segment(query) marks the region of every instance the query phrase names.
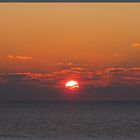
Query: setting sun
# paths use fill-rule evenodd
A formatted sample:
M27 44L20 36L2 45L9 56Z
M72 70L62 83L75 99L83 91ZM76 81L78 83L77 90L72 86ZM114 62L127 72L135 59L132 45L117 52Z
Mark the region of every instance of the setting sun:
M65 83L67 84L65 84L66 88L67 88L71 90L75 90L79 88L79 86L78 82L74 81L75 80L71 80Z

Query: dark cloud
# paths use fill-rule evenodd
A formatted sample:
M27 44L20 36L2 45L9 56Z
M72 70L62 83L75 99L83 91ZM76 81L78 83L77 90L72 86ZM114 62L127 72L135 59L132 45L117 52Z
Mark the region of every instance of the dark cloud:
M0 74L0 100L140 100L140 68L109 68L104 70L96 71L97 72L87 71L87 70L83 68L78 67L76 68L72 68L67 70L63 70L50 73L14 73ZM74 93L73 93L65 88L65 83L67 80L71 80L72 79L76 80L78 81L80 85L80 89Z

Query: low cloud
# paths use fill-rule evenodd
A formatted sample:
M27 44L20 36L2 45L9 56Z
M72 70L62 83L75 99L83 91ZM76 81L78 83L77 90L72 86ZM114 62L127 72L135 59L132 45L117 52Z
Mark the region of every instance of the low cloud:
M140 43L134 43L133 42L132 47L136 48L140 48Z
M120 53L114 53L112 54L114 57L118 57L123 55Z
M0 80L3 81L18 81L20 85L24 80L24 83L33 82L33 83L36 82L36 83L39 87L42 83L45 84L46 82L46 85L49 84L49 86L54 86L54 84L57 87L61 86L59 84L63 79L68 80L72 78L76 80L80 80L81 84L84 80L84 86L90 86L88 85L95 87L114 86L125 86L123 85L132 86L140 86L140 68L108 68L104 70L99 70L94 72L90 71L85 71L85 69L81 68L72 68L68 70L63 70L50 73L16 73L0 74Z
M65 82L68 80L74 79L78 81L79 81L80 86L79 93L75 97L73 96L77 100L97 100L95 99L102 100L132 100L130 99L136 100L140 100L140 68L109 68L102 70L94 71L96 72L90 71L85 71L84 69L80 68L72 68L68 70L62 70L50 73L12 73L0 74L0 100L11 100L11 95L13 100L15 99L18 100L22 100L21 96L22 98L23 96L25 100L39 100L37 99L44 100L68 100L70 99L69 95L65 89ZM14 93L14 95L13 96L10 94Z
M60 62L56 65L60 66L64 66L62 65L68 66L72 66L74 64L71 62Z
M6 56L9 58L7 59L18 60L31 60L32 58L33 57L26 56L22 56L16 55L18 56L11 55Z
M83 63L75 62L73 63L69 61L67 62L60 62L56 64L57 68L57 69L62 70L73 70L71 69L75 70L73 69L78 70L83 70L87 69L88 65L86 63L86 65Z
M76 71L85 71L87 69L79 67L74 67L76 68L71 68L71 70Z

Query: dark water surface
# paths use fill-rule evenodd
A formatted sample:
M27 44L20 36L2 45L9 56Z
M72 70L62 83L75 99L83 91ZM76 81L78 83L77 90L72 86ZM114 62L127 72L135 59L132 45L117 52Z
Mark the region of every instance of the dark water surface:
M17 137L22 136L26 137L30 136L49 137L79 137L120 137L140 137L140 102L29 102L8 102L0 103L0 137Z

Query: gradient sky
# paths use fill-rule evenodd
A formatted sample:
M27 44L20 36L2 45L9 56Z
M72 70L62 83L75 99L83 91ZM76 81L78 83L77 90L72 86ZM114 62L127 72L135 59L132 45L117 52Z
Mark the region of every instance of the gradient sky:
M45 72L50 68L56 70L57 64L62 63L76 63L86 65L88 64L89 68L96 69L111 67L138 67L139 63L140 55L139 56L140 48L140 27L139 29L140 21L140 4L138 3L1 3L0 6L0 62L1 65L0 70L2 72L9 71L7 72L34 71L41 71Z
M140 100L140 62L139 64L140 56L140 3L0 3L0 100L80 100ZM78 80L80 88L75 96L70 96L67 94L64 86L66 81L73 79Z

